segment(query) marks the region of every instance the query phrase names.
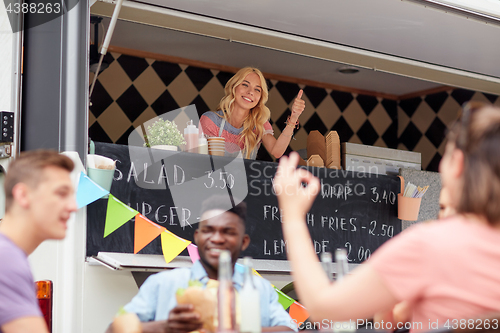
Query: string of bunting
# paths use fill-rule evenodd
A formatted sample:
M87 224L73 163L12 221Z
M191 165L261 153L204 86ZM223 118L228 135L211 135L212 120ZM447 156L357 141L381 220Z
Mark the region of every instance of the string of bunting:
M105 223L104 238L108 236L133 218L135 219L134 252L136 254L155 239L161 235L161 243L163 255L166 263L170 262L187 248L191 261L194 262L200 259L197 246L193 244L189 241L178 236L161 226L151 221L137 211L125 204L93 181L83 172L81 172L76 193L77 207L81 208L103 197L108 196L108 200ZM310 316L304 306L285 294L273 285L273 287L278 295L278 302L282 305L285 310L289 309L290 316L298 322L303 322ZM244 266L237 263L234 270L242 271ZM256 270L252 270L254 275L261 276Z

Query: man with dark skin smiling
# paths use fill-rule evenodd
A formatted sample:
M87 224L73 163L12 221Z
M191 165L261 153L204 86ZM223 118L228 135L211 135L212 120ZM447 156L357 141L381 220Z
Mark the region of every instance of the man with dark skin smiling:
M245 232L246 204L243 202L226 211L222 202L227 202L227 197L220 197L214 196L205 201L202 205L199 225L194 235L194 240L198 248L200 260L195 262L191 268L181 268L163 272L150 276L141 287L139 293L123 309L128 312L137 314L141 322L143 333L154 332L183 333L203 329L199 314L193 311L193 304L177 304L175 294L178 288L188 288L188 281L193 280L201 282L205 286L210 279L217 280L218 276L219 257L221 250L230 250L232 261L234 266L241 252L245 250L250 243L250 238ZM277 294L269 282L263 278L257 277L253 280L260 294L262 332L281 331L297 331L296 326L288 314L279 303ZM243 274L237 271L233 274L233 285L237 291L241 289L243 282ZM111 326L107 332L118 333L112 331Z

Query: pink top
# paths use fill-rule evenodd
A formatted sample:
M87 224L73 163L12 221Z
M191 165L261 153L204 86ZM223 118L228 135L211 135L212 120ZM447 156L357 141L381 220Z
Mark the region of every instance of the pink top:
M413 303L413 331L427 331L436 327L429 327L429 321L433 323L438 321L438 327L443 327L448 319L450 327L455 320L478 317L479 315L500 310L500 230L484 225L468 221L459 215L444 220L420 224L412 227L380 247L368 261L368 264L378 272L394 295L399 301L408 300ZM422 323L422 327L417 327L418 323Z
M221 136L225 138L226 147L226 151L230 153L236 153L239 151L244 149L244 142L240 140L240 135L243 128L236 128L227 122L225 122L221 133L220 129L223 119L222 115L223 115L222 111L215 111L217 112L207 111L200 118L200 125L205 135L209 137L214 137ZM270 123L267 120L264 124L264 135L269 134L274 135L272 127ZM260 145L260 141L255 150L255 155Z

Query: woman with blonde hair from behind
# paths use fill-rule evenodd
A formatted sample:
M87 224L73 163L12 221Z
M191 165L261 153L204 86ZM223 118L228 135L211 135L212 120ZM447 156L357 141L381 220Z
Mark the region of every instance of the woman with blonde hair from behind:
M312 246L305 218L320 188L319 180L303 169L297 169L298 156L294 154L281 159L274 184L283 218L282 225L296 290L303 304L315 320L327 319L335 322L370 318L377 312L391 310L397 303L405 301L411 304L411 331L429 331L438 327L453 329L472 321L476 328L487 328L486 323L472 320L490 313L500 312L500 204L500 153L500 109L492 106L471 105L465 107L461 120L454 125L449 134L445 152L440 164L440 171L443 185L449 193L457 214L435 223L421 223L414 225L381 246L368 260L340 282L331 284L323 273L316 254ZM499 328L500 322L488 322Z
M298 128L298 119L305 107L305 103L301 98L303 92L300 90L291 109L291 114L281 135L276 139L270 122L270 111L265 104L268 99L268 88L263 74L256 68L246 67L239 70L225 85L225 95L221 100L216 111L205 112L200 119L200 125L205 135L212 137L224 137L226 146L226 156L236 156L242 150L243 157L249 159L255 159L261 142L270 154L277 158L282 156L289 144L294 132L294 128Z

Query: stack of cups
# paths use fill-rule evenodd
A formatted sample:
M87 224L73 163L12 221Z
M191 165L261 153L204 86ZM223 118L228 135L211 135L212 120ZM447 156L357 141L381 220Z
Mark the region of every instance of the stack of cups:
M224 137L209 137L208 140L208 151L210 155L220 156L224 156L225 150L225 141Z
M100 186L105 190L109 192L111 188L115 172L116 165L115 161L109 158L100 155L91 154L87 155L88 175L90 179Z

